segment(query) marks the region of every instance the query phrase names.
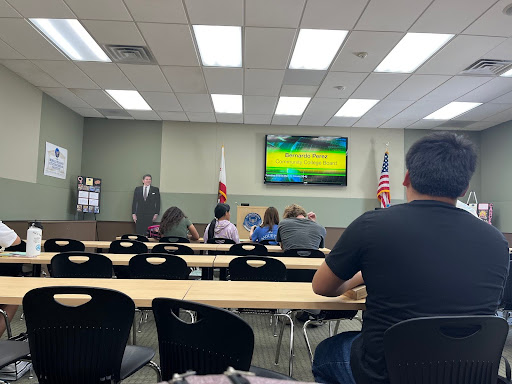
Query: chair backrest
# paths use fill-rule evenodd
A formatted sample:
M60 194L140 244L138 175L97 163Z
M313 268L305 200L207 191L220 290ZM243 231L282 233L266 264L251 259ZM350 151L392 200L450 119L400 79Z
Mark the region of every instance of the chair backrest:
M321 251L317 249L290 249L288 250L283 252L282 256L298 257L315 258L325 258L325 254Z
M283 252L282 257L295 257L318 258L325 258L325 254L321 251L317 249L291 249ZM292 270L288 270L287 277L287 281L294 282L311 282L317 270L308 270L306 269L302 270L294 269Z
M44 250L47 252L65 252L76 251L83 252L85 249L85 245L81 242L77 240L72 239L60 238L53 238L45 241L44 246Z
M9 276L14 277L19 276L22 272L22 268L23 264L19 263L0 263L0 276ZM21 240L21 243L17 245L6 248L5 249L6 252L26 252L26 242L23 240Z
M142 242L147 242L149 241L147 237L142 235L136 234L123 234L121 237L122 240L126 239L139 241Z
M129 262L129 272L131 278L141 279L187 280L191 270L187 265L186 261L178 256L161 253L146 253L137 255L131 258ZM150 259L165 259L159 263L155 264Z
M259 241L259 244L264 245L274 245L278 244L274 238L274 240L268 239L267 240L263 240Z
M104 255L94 253L78 252L65 252L54 256L51 261L51 276L57 278L112 278L112 261ZM86 258L86 261L78 260L73 260L75 257Z
M208 244L236 244L236 242L234 240L225 238L211 238L207 239L207 241Z
M165 236L160 238L159 242L166 243L190 243L190 240L187 238L176 236Z
M287 272L285 265L279 260L267 257L255 256L244 256L235 258L229 263L230 279L236 281L272 281L276 282L285 281Z
M267 256L268 252L267 248L263 245L256 243L240 243L236 244L233 244L230 248L227 254L234 255L239 255L243 256L248 255L252 255Z
M426 317L407 320L394 325L387 330L384 335L384 347L387 368L391 384L424 383L449 384L453 383L476 384L493 384L497 383L497 377L501 355L509 328L507 322L502 318L491 316L454 316L452 317Z
M506 282L504 290L502 299L499 307L503 308L504 309L512 309L512 273L509 273ZM512 260L510 263L510 267L511 267L512 267Z
M109 250L109 253L122 254L134 254L147 253L148 249L146 245L142 242L134 240L124 239L126 240L116 240L111 242Z
M60 383L95 384L120 381L120 367L133 319L135 306L131 298L120 292L103 288L73 287L47 287L31 290L23 297L23 308L25 316L32 362L40 384ZM90 296L90 300L84 304L76 306L60 304L54 297L54 295L78 294Z
M164 298L155 298L152 305L157 328L162 374L162 378L165 382L170 379L174 373L182 373L193 369L198 375L211 374L223 373L229 365L236 369L247 371L250 367L254 345L254 333L250 326L238 316L226 310L193 302ZM197 322L187 323L176 317L180 309L197 312Z
M164 253L174 255L192 255L194 254L194 250L189 247L185 245L173 243L162 243L154 246L151 252L154 253Z

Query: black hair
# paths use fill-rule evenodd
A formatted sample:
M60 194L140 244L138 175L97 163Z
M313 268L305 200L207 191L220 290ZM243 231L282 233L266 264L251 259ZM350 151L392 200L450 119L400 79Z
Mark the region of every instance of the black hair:
M208 239L210 239L214 238L214 233L215 227L217 220L224 216L226 213L230 211L230 207L228 204L222 203L218 203L215 208L214 211L215 219L211 221L211 222L208 229Z
M463 136L448 132L439 132L425 136L414 143L406 155L406 167L409 172L411 185L419 193L430 196L454 198L461 196L468 186L476 167L477 156L474 144Z
M152 180L152 178L151 174L145 174L146 175L143 175L142 179L143 181L146 177L150 177Z

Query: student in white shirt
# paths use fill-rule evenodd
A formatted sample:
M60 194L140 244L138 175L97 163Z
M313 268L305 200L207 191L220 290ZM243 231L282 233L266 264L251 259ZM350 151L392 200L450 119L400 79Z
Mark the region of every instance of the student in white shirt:
M19 236L15 232L0 221L0 249L8 248L8 247L20 244L21 240ZM0 304L0 309L4 310L7 314L10 322L17 311L18 305L12 305ZM6 325L3 317L0 316L0 337L6 329Z

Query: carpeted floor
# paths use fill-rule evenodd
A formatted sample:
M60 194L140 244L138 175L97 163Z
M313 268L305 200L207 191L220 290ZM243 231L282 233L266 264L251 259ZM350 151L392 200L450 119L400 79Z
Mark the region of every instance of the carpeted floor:
M279 365L274 365L274 359L277 343L277 337L273 337L273 330L268 316L254 315L247 315L241 315L253 328L255 335L255 347L253 357L253 365L273 370L287 374L288 366L289 326L285 330L280 356ZM314 381L311 372L311 366L302 334L302 323L297 321L295 329L295 343L294 378L301 381ZM154 348L157 353L154 360L159 364L158 349L158 344L155 324L151 313L141 332L138 335L137 344ZM156 383L156 375L151 368L145 367L122 383ZM314 328L309 328L308 333L313 351L317 344L328 336L328 326L324 325ZM339 332L360 329L360 323L356 320L345 320L340 323ZM25 322L20 319L21 307L12 323L13 333L17 334L25 331ZM503 355L512 362L512 334L509 332ZM16 382L23 384L36 384L38 380L29 378L28 374ZM504 375L504 368L500 367L500 374Z

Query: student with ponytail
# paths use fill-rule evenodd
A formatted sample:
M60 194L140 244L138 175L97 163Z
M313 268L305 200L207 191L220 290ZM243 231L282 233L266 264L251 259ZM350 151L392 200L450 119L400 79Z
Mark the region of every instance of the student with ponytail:
M230 239L238 243L239 241L239 235L236 226L230 222L230 207L228 204L220 203L215 207L214 214L215 218L206 228L203 238L205 243L211 238L221 238Z

